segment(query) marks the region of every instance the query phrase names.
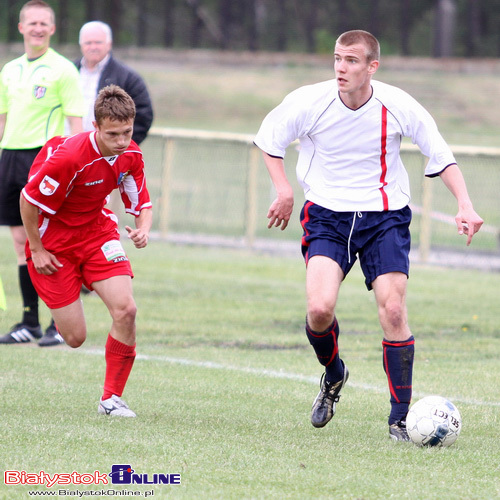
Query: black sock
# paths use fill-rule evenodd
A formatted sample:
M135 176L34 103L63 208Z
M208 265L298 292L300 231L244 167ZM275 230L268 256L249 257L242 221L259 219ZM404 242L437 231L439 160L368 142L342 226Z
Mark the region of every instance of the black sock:
M29 326L39 326L38 301L38 295L33 285L29 274L27 265L21 265L18 267L19 281L23 304L23 316L22 323L23 323Z
M344 375L344 367L339 355L338 346L339 327L336 317L331 326L323 332L316 332L311 329L306 320L306 332L308 339L314 350L319 361L325 368L325 379L329 382L336 382L342 379Z
M412 378L414 354L414 337L412 336L405 341L389 341L384 339L382 343L383 347L383 365L387 376L391 396L390 400L391 404L391 410L388 423L392 424L400 420L405 418L409 408L412 394Z

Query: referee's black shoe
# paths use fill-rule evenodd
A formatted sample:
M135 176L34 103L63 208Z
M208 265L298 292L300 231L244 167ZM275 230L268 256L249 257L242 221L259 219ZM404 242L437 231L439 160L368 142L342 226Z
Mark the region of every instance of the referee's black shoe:
M11 328L10 332L0 337L0 344L13 344L28 343L34 341L36 341L42 337L42 331L40 326L29 326L22 323L18 323Z
M344 374L342 379L337 382L329 382L325 380L325 375L324 373L321 379L320 386L321 388L312 406L311 418L311 422L314 427L320 428L325 426L331 419L334 415L336 410L336 404L339 400L341 390L347 381L349 376L348 370L342 360L344 368Z

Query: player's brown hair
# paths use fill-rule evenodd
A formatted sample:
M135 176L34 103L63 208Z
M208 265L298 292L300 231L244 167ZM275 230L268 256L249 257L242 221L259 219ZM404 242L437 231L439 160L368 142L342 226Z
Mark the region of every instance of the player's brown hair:
M94 107L95 120L100 125L104 119L108 118L113 121L125 122L135 118L136 112L135 104L132 98L120 87L116 85L110 85L101 89L98 94Z
M369 32L361 30L352 30L344 33L337 39L336 43L343 46L350 46L356 44L363 44L367 49L366 58L367 56L367 62L371 62L380 59L380 46L378 40Z
M40 8L44 8L46 9L51 13L52 23L55 24L55 13L51 6L44 1L42 0L30 0L22 6L21 11L20 9L19 21L23 23L24 15L25 11L30 8L36 7Z

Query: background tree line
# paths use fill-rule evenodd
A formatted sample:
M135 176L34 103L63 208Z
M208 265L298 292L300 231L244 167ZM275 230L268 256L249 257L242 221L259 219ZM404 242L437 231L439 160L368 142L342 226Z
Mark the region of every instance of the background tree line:
M284 51L319 53L331 51L338 34L349 29L365 29L375 34L381 42L384 54L398 54L406 56L500 57L500 0L139 0L47 0L56 12L58 29L53 41L60 44L77 43L79 27L85 22L98 19L112 25L115 45L150 46L172 48L212 48L225 50ZM21 38L17 31L18 13L25 0L0 0L0 42L18 42Z

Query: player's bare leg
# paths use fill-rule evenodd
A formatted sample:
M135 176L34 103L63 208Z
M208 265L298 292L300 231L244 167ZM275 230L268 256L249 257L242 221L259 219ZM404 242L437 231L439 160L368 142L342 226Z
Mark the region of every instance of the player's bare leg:
M75 302L63 307L55 309L51 309L51 313L60 334L69 346L75 348L80 347L86 339L86 324L83 307L81 300L78 298Z
M103 301L107 307L113 320L110 332L111 336L122 343L129 345L135 345L135 340L136 328L135 321L137 309L133 296L131 276L117 276L104 280L92 283L93 288Z
M406 417L411 400L412 390L412 377L414 353L414 339L408 325L406 302L406 293L407 277L404 273L392 272L380 276L372 283L378 307L380 323L384 332L383 349L383 366L388 378L389 389L391 396L391 410L388 421L389 425L389 434L392 439L399 441L410 441L406 429Z
M334 415L336 410L336 404L339 400L341 390L348 378L349 372L340 357L338 346L339 326L334 314L340 284L343 278L343 272L338 264L330 258L317 255L308 260L306 281L307 299L307 315L306 334L317 355L318 360L325 368L325 373L320 383L320 390L312 406L311 422L314 427L324 427Z
M133 365L136 354L135 350L136 328L135 319L137 310L132 291L131 277L126 275L113 277L91 284L106 305L112 318L112 325L108 337L105 350L106 366L106 371L103 394L99 403L98 412L105 415L129 417L135 417L136 415L121 398L124 389Z

